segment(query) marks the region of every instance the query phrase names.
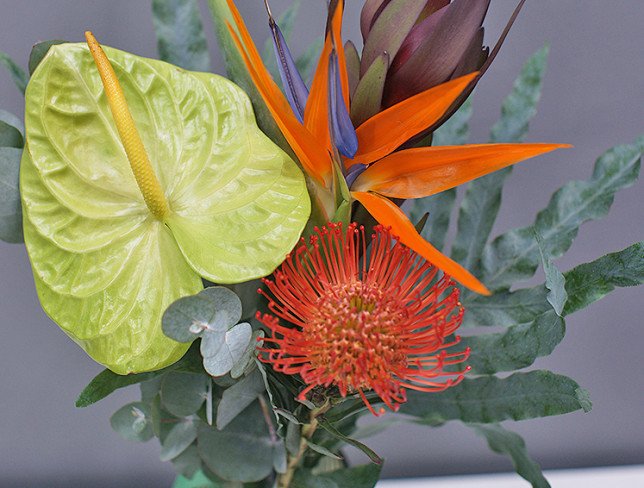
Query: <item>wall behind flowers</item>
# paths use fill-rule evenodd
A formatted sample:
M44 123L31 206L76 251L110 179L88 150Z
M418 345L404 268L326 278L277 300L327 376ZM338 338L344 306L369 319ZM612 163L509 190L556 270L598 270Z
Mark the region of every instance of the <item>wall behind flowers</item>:
M644 61L641 52L644 11L631 0L597 0L573 1L543 0L528 2L497 60L476 91L471 141L483 143L498 114L500 103L525 59L549 40L551 56L539 112L533 123L529 141L571 142L576 149L558 152L517 167L505 189L503 208L496 225L496 232L528 224L562 182L589 177L594 159L610 146L634 140L643 130ZM0 486L168 486L173 476L172 466L157 461L158 445L128 444L111 431L108 420L113 411L137 396L136 388L114 395L83 411L72 406L78 393L100 369L50 322L38 305L24 246L0 244ZM533 455L546 468L636 463L644 461L644 425L641 420L644 386L640 373L644 368L641 289L622 289L569 319L567 337L551 356L535 364L573 377L592 394L594 411L516 424L512 427L524 436ZM144 56L157 56L148 1L44 0L0 0L0 48L25 65L32 43L55 38L80 41L85 29L91 29L103 43ZM386 459L386 476L445 474L508 470L508 461L489 452L484 442L456 423L436 430L401 424L376 437L370 445ZM644 239L644 221L641 210L644 184L619 193L608 218L583 226L570 252L557 263L563 270ZM324 2L305 0L293 46L305 46L322 28ZM237 1L257 40L268 35L261 0L242 0ZM486 22L488 42L494 42L516 2L494 0ZM0 70L0 108L19 114L23 109L22 98L6 71ZM359 1L349 0L345 36L358 41ZM216 72L223 72L209 20L205 18ZM273 9L278 11L290 2L272 0ZM348 450L349 458L363 463L362 455Z

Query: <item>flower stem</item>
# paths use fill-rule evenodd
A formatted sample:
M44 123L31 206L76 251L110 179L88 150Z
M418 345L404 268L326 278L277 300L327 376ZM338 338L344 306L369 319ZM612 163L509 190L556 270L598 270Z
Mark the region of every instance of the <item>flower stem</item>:
M328 400L325 404L311 411L309 419L309 423L302 426L300 437L300 442L298 452L294 455L289 455L286 473L280 474L277 480L277 488L289 488L296 470L307 449L308 445L307 441L310 440L317 429L318 425L318 417L328 411L331 406Z

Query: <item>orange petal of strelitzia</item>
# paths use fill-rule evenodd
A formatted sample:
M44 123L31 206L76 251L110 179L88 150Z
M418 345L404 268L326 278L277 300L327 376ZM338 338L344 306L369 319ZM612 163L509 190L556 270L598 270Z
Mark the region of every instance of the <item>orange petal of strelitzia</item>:
M252 80L284 136L302 164L306 172L326 187L330 187L332 180L332 165L328 154L315 139L300 123L294 115L287 101L267 71L244 23L232 0L227 0L237 31L231 25L227 24L231 36L240 53Z
M444 191L523 160L561 148L572 147L564 144L527 144L490 144L428 147L404 150L392 154L373 164L358 177L352 186L355 191L373 191L389 197L408 199L424 197Z
M341 39L341 31L344 2L341 0L336 2L336 6L328 25L325 41L313 79L304 115L304 125L314 136L322 146L332 151L329 127L329 102L328 98L329 74L329 58L334 47L337 53L340 72L340 77L343 89L343 95L348 108L348 79L344 49Z
M398 236L402 243L422 256L428 261L465 286L478 293L486 295L491 294L482 283L468 271L459 264L441 253L422 237L398 206L386 198L373 193L351 191L352 196L361 203L372 216L382 225L391 227L392 233Z
M418 134L438 120L449 108L454 101L476 76L476 72L467 75L434 87L399 103L381 112L367 120L355 130L359 141L358 152L353 160L347 160L345 164L349 167L356 163L369 164L388 155L407 141Z

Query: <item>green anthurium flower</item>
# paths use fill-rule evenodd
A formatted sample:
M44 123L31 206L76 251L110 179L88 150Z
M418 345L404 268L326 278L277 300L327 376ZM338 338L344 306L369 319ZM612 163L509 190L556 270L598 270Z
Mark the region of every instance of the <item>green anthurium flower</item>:
M202 290L202 277L218 283L239 283L271 273L296 243L310 213L310 204L303 177L295 163L257 128L249 100L239 87L217 75L185 71L169 64L106 48L107 57L89 33L90 50L83 44L53 45L31 78L26 95L27 144L21 165L21 191L23 202L25 239L40 300L45 312L94 359L120 374L158 369L177 361L189 347L165 337L161 329L161 316L168 305L180 297Z

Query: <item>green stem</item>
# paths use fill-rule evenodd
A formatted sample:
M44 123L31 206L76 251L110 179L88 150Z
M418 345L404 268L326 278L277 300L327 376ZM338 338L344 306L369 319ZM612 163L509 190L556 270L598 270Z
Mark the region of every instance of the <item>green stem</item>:
M300 437L300 442L298 452L294 455L289 455L286 473L280 474L277 480L277 488L289 488L296 470L307 449L308 445L307 441L310 440L317 429L318 425L318 417L324 414L330 409L331 405L327 402L322 406L311 411L309 419L309 423L302 426Z

